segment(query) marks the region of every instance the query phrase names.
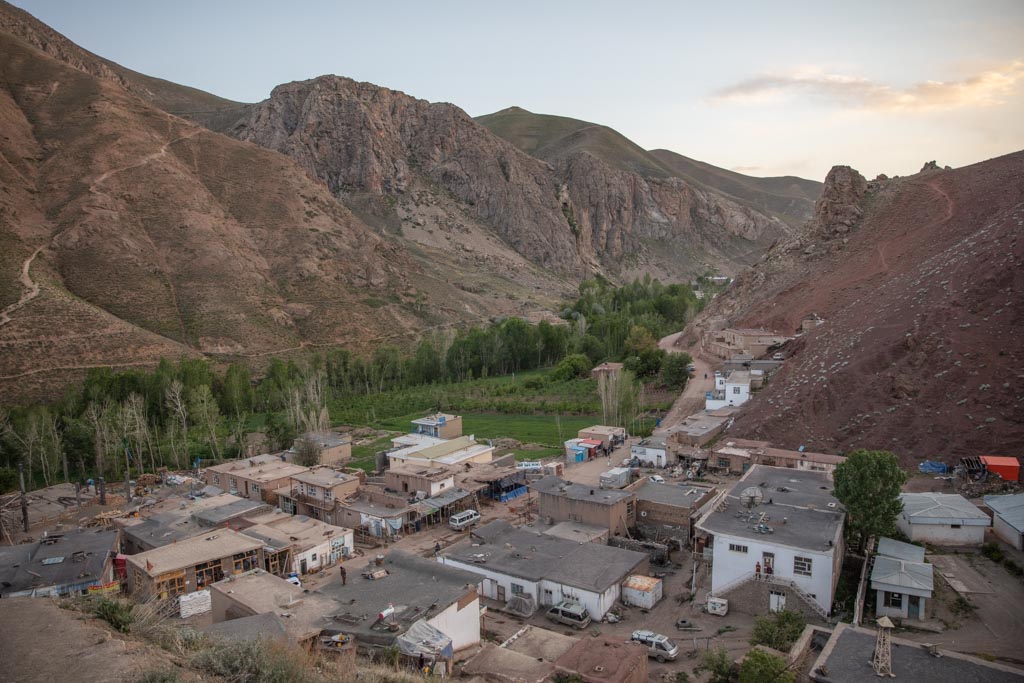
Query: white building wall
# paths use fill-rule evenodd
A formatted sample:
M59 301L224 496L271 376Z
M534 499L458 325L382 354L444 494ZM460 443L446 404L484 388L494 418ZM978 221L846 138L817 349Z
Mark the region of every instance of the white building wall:
M661 449L641 446L638 445L631 447L631 455L637 458L642 462L655 467L665 467L667 463L667 453L665 449Z
M1018 550L1024 550L1022 542L1022 533L1004 520L998 513L994 513L994 532L1000 539L1009 544Z
M457 651L469 647L479 645L480 641L480 605L479 598L473 600L460 610L457 602L453 603L441 613L428 620L428 623L436 628L452 639L453 643L453 649Z
M755 573L756 563L760 563L764 572L763 552L774 553L774 576L791 580L802 590L815 597L816 602L826 610L830 612L833 599L833 589L832 585L834 553L815 552L774 545L767 541L754 540L717 534L714 538L712 570L712 592L717 591L742 577ZM794 560L797 556L810 558L812 562L811 577L793 574ZM742 553L728 550L730 543L747 547L747 553Z
M481 577L480 594L486 598L498 600L498 593L497 586L503 586L506 601L510 599L513 593L511 584L515 583L523 587L523 593L531 595L539 605L541 593L538 582L533 582L499 573L480 565L460 562L440 555L437 559L440 563L473 573Z
M974 546L981 545L984 541L987 525L961 525L958 529L949 524L932 524L910 523L905 516L901 515L898 521L897 527L912 541L930 543L934 545L963 546Z
M725 389L725 403L728 405L738 406L743 404L749 400L750 396L750 388L749 384L732 383L726 382ZM735 393L738 388L739 393Z

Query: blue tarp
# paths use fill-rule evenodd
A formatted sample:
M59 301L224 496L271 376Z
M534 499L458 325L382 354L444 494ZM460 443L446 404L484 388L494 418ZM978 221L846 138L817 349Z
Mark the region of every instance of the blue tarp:
M945 474L948 470L947 465L941 462L933 461L925 461L919 464L919 471L923 473L938 474Z

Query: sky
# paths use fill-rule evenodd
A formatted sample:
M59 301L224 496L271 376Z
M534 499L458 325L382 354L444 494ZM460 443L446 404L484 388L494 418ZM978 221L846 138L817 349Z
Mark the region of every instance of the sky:
M958 167L1024 148L1024 0L911 0L845 3L730 0L726 2L590 0L586 2L342 1L269 2L265 1L13 0L18 5L90 51L135 70L246 103L265 99L277 84L333 73L395 89L426 100L452 102L475 117L512 106L609 125L647 149L661 148L755 176L794 175L821 180L834 164L849 164L868 176L913 174L928 160Z

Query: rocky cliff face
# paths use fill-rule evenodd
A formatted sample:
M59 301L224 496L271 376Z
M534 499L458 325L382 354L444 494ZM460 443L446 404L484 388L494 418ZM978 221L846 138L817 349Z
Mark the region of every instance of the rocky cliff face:
M810 228L811 233L827 237L846 234L857 225L863 216L861 202L868 190L868 182L860 173L848 166L835 166L830 171L826 178L822 193L816 204Z
M327 185L337 197L357 192L399 197L424 184L452 194L470 217L491 226L508 244L537 264L579 276L585 273L573 233L558 204L558 188L547 165L523 153L489 133L457 107L449 104L433 104L387 89L334 76L277 86L269 99L253 107L249 117L229 132L233 135L290 156Z
M389 197L413 214L408 199L414 191L451 195L461 204L446 222L465 221L461 214L496 233L507 244L534 263L576 278L595 272L628 275L649 271L676 278L717 267L731 273L755 260L771 242L788 231L783 222L676 178L656 179L616 168L584 151L548 162L528 155L489 131L453 105L428 103L388 89L335 76L278 86L268 100L254 106L247 117L228 133L290 156L344 200L362 192Z

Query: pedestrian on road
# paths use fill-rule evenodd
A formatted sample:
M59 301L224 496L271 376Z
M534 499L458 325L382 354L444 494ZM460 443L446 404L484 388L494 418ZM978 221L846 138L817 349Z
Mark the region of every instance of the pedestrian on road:
M704 373L704 379L707 380L708 378L708 377L707 373Z
M342 582L343 586L345 586L347 582L347 574L346 570L344 566L340 566L340 575Z
M433 552L435 559L438 555L441 549L440 542L436 542L434 547Z

